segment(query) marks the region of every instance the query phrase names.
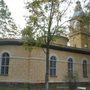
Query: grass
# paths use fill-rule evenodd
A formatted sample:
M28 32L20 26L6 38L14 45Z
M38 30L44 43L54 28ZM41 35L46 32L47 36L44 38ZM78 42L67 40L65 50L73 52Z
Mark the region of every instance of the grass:
M5 87L7 86L3 87L5 86L0 86L0 90L45 90L45 88L41 88L35 87L31 88L25 87ZM51 90L59 90L61 89L51 88L53 89L48 89ZM88 85L87 90L90 90L90 86L89 87ZM66 90L66 89L65 88L65 90Z
M27 88L21 88L17 87L19 88L15 87L17 88L13 87L0 87L0 90L30 90Z
M90 86L89 87L88 85L87 90L90 90Z
M28 87L30 88L26 87L5 87L7 86L3 87L5 86L0 86L0 90L45 90L45 88L41 88L35 87L32 88ZM51 90L53 90L52 88Z

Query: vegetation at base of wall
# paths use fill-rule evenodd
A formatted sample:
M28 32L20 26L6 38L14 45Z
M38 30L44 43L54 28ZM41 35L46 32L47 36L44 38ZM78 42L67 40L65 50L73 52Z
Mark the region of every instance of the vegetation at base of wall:
M31 88L25 87L6 87L2 86L4 87L0 86L0 90L45 90L45 88L33 87L34 88L29 87ZM58 87L60 88L49 88L49 90L69 90L66 88L67 89L60 87L62 88ZM87 90L90 90L90 86L87 86Z
M78 86L79 81L78 78L78 74L75 72L67 72L67 75L66 73L64 80L65 78L64 82L65 80L67 87L68 85L69 90L76 90L76 89Z

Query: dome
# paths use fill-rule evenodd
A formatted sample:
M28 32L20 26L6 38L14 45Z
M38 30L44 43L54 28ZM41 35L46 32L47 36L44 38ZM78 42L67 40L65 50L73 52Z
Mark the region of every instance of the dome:
M52 41L51 44L63 45L67 46L67 44L69 40L67 37L63 36L59 36L59 38L57 35L55 41Z
M80 1L77 1L76 4L74 11L73 17L71 18L76 18L84 14L83 9L82 9Z
M70 24L71 30L70 28L71 32L80 30L81 27L79 26L81 25L80 21L82 17L84 14L83 9L82 9L80 1L77 1L76 4L74 11L74 13L72 17L72 21L71 19Z

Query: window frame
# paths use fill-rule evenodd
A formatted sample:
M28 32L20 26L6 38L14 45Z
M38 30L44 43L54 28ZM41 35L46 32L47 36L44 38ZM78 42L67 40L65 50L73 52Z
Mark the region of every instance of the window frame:
M88 78L88 64L87 60L83 60L82 66L83 74L83 78Z
M50 77L56 77L57 57L53 55L51 56L50 56L50 60L49 61L50 61L50 69L49 70L50 70L49 73L50 73ZM52 57L53 57L53 58ZM51 59L52 58L52 59Z
M1 59L2 57L1 64L1 75L6 75L7 77L9 70L9 66L10 56L8 52L4 52L3 54L2 52L2 55Z
M69 57L68 60L67 64L68 70L68 76L73 75L74 69L74 63L73 58ZM69 60L70 60L70 61L69 62Z

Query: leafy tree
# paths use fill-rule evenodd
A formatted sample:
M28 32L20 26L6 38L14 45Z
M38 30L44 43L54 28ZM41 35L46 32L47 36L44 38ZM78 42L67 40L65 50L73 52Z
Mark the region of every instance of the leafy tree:
M82 25L83 28L83 25L85 29L89 30L90 28L90 1L88 0L87 1L87 3L84 8L85 10L85 12L83 16L82 16L80 21ZM85 2L86 2L86 1L85 0Z
M67 87L68 85L69 90L76 90L76 89L78 85L78 81L79 83L78 78L78 74L74 72L75 73L67 73L67 76L66 74L64 80L65 80Z
M30 13L29 17L27 21L27 25L26 26L22 32L22 35L25 42L25 44L30 50L30 46L32 50L33 47L33 42L34 44L34 45L41 46L39 45L45 44L46 46L46 52L45 50L46 58L46 77L45 75L46 88L48 88L49 74L49 50L51 42L52 41L56 39L54 37L58 35L58 36L62 36L60 35L63 34L64 29L63 25L66 21L62 23L61 20L62 22L62 17L64 17L69 6L70 6L71 2L71 0L34 0L26 3L26 7ZM62 8L63 7L65 8Z
M0 37L3 38L15 38L15 37L17 34L17 28L15 24L13 19L11 17L11 13L10 13L8 8L5 2L3 1L5 0L0 0Z
M86 6L86 14L88 15L86 15L88 19L88 28L90 31L90 0L89 0Z

